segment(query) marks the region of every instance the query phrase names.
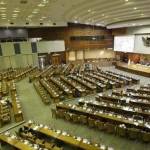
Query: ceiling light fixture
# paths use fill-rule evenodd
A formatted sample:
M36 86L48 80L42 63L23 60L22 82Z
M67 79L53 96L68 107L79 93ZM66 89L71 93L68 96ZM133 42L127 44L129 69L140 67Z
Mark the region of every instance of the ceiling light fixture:
M21 11L18 10L14 10L13 12L17 13Z
M91 12L91 9L88 9L88 12Z
M48 3L50 1L46 0L43 0L42 3Z
M44 7L46 5L44 4L38 4L38 7Z
M6 3L2 1L1 0L0 5L5 5Z
M5 10L7 8L3 7L0 7L1 10Z
M137 7L132 8L135 10L137 10Z
M75 19L74 23L78 23L77 19L76 21Z
M31 13L35 14L40 13L38 11L34 11Z

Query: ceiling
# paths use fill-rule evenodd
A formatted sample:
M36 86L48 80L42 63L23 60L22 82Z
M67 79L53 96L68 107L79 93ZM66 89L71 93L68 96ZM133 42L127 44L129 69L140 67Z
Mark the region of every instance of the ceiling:
M132 26L150 25L150 0L0 0L0 26L57 26L67 26L67 22L72 22L76 23L89 24L100 26L106 26L109 28L114 28Z

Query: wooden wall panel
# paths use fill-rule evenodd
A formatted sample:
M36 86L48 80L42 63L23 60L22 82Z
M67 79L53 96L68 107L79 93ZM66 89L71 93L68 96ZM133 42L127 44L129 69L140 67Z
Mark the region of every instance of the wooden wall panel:
M62 27L38 28L29 28L28 30L29 38L42 37L44 41L45 40L64 40L65 42L65 44L66 50L79 49L90 49L105 48L112 47L113 43L113 40L112 31L107 29L103 27L96 27L86 25L70 24L69 23L68 27ZM99 41L81 41L83 40L77 41L71 41L70 38L72 36L99 36L101 35L107 35L108 39L103 40Z
M112 35L125 35L127 32L127 28L116 28L118 29L113 29L112 31Z

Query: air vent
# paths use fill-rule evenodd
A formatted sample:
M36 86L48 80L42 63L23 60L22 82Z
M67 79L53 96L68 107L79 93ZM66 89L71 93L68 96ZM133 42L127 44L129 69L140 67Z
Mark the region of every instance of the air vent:
M29 2L26 0L21 0L20 3L23 4L27 4Z

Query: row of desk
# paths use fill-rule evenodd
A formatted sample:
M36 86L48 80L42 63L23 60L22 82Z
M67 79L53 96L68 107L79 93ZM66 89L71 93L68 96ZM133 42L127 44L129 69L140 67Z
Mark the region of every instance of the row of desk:
M150 67L147 67L143 65L132 64L128 65L127 63L118 62L116 65L116 68L124 71L129 72L140 75L147 77L150 77Z
M53 139L57 142L59 141L64 144L68 145L72 147L72 149L76 149L89 150L103 150L101 149L108 150L113 150L113 148L107 148L104 144L94 143L93 143L87 139L81 138L83 137L78 137L71 135L65 131L58 130L47 127L49 126L39 125L32 123L33 124L29 124L25 126L27 128L31 130L29 131L33 131L36 135L36 133L49 138Z
M83 115L87 117L87 121L86 121L89 126L91 126L92 123L94 128L97 121L98 122L103 123L103 126L105 126L105 124L109 124L107 130L114 130L111 132L116 133L116 129L122 125L123 125L125 130L128 131L128 130L132 130L133 132L129 133L127 133L131 135L131 138L134 131L135 132L136 130L136 133L138 136L143 135L147 137L146 141L150 142L150 123L148 119L146 120L144 120L140 118L132 118L134 117L130 114L126 114L124 113L119 109L113 107L109 107L106 109L107 106L97 105L100 103L94 103L90 102L85 104L85 103L81 101L80 100L79 105L75 105L67 104L60 103L56 105L56 114L60 114L58 113L64 114L64 116L62 115L61 117L66 119L69 121L73 121L72 118L73 115L76 114L78 118L79 117ZM143 113L143 116L146 117L148 116L149 118L149 114ZM135 136L134 139L139 138ZM69 117L67 118L65 114Z
M23 117L22 109L20 103L19 99L18 98L16 87L15 81L13 79L10 84L10 92L12 104L13 113L14 113L15 122L20 122L24 120Z
M9 92L7 82L3 80L4 81L0 82L0 96L6 96Z
M67 104L57 104L56 109L57 110L62 110L67 111L71 113L76 113L81 115L85 115L89 117L91 117L97 119L108 121L109 121L116 124L117 125L121 124L125 124L127 127L131 127L139 129L150 132L150 127L149 122L145 122L145 124L143 121L133 120L134 119L123 115L118 114L118 115L111 113L107 113L101 110L97 111L96 109L96 111L90 108L86 107L82 107L77 105L73 105L73 107L70 103L69 105Z
M44 90L39 81L36 81L33 83L34 87L41 98L43 102L43 103L48 104L50 104L50 100L48 96L46 91Z

